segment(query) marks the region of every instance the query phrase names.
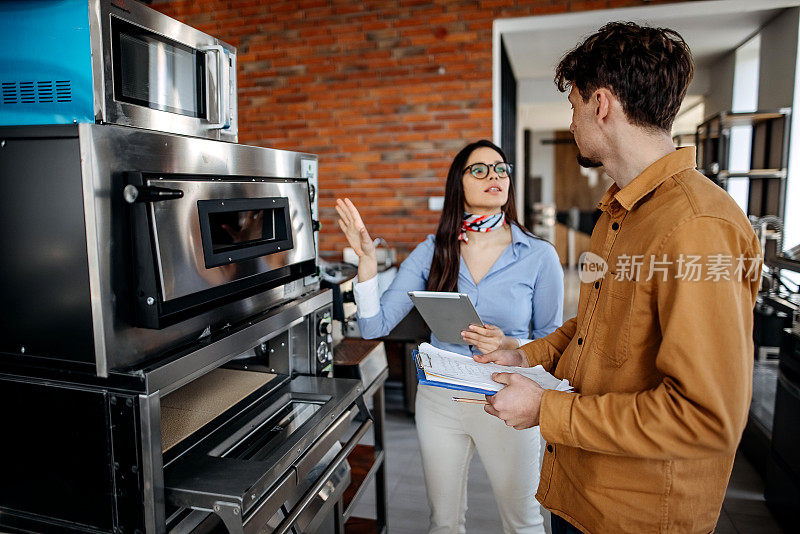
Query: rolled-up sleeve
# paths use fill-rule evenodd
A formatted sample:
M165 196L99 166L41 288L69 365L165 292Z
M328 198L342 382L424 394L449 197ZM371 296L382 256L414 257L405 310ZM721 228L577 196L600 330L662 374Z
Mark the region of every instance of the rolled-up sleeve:
M734 452L745 424L750 400L753 360L752 311L759 281L738 275L731 267L728 277L709 279L705 268L701 278L695 281L681 275L679 257L700 256L709 264L715 256L732 258L735 266L737 257L755 258L760 274L760 261L755 239L724 219L698 215L684 222L666 238L658 257L670 259L669 273L655 275L656 306L661 342L656 357L656 368L663 377L658 385L650 389L630 393L614 392L597 395L587 395L549 391L544 394L540 416L542 436L548 441L595 452L656 459L698 458Z
M395 278L387 290L381 295L379 310L375 314L374 305L368 305L369 310L364 310L368 316L362 316L361 309L358 310L358 325L363 338L370 339L386 336L409 312L412 308L413 304L408 295L408 291L417 291L425 289L433 253L433 235L429 237L417 246L401 265Z

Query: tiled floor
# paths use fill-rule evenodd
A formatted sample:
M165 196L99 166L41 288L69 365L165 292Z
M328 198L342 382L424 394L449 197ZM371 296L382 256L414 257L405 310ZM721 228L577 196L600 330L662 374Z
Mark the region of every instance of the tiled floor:
M386 445L387 457L388 525L390 534L423 534L427 532L429 511L426 496L422 469L419 457L419 445L412 417L402 412L399 391L387 391ZM781 530L764 504L762 479L742 455L737 456L716 532L720 534L782 534ZM477 534L501 534L502 530L499 516L484 468L476 453L471 464L468 489L467 532ZM356 507L355 516L374 517L374 488L370 487Z

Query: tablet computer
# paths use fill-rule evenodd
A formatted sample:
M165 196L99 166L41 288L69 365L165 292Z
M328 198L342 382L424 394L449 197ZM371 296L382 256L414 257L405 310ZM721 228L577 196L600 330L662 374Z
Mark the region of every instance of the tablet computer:
M467 330L470 324L483 325L482 321L469 298L466 294L451 292L413 291L408 293L410 298L437 339L446 343L468 345L461 336L461 331Z

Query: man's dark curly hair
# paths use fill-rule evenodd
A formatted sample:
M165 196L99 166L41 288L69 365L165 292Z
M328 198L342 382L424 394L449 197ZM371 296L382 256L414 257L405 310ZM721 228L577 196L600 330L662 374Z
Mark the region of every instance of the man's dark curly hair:
M612 22L604 26L563 57L556 70L555 82L561 92L565 92L573 85L586 102L596 89L607 88L620 100L625 115L631 123L641 127L670 131L693 74L694 69L690 48L675 30L642 26L632 22Z

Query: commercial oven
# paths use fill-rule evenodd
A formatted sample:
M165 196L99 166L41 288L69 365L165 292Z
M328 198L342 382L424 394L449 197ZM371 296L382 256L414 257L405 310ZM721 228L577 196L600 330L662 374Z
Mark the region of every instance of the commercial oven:
M317 286L315 230L317 223L311 217L308 181L300 172L304 161L317 161L314 155L232 144L107 125L82 125L2 129L2 163L3 179L2 211L13 224L1 232L6 252L2 261L7 288L1 296L4 309L14 310L0 326L0 349L8 353L92 364L99 375L151 359L169 347L188 342L262 310L287 302ZM244 237L257 226L258 236Z
M348 454L372 424L359 381L331 378L331 292L320 288L307 168L315 155L247 146L120 126L88 124L0 128L0 209L6 222L0 230L0 307L0 415L5 432L0 444L0 531L147 532L336 532L341 518L340 497L349 482Z

